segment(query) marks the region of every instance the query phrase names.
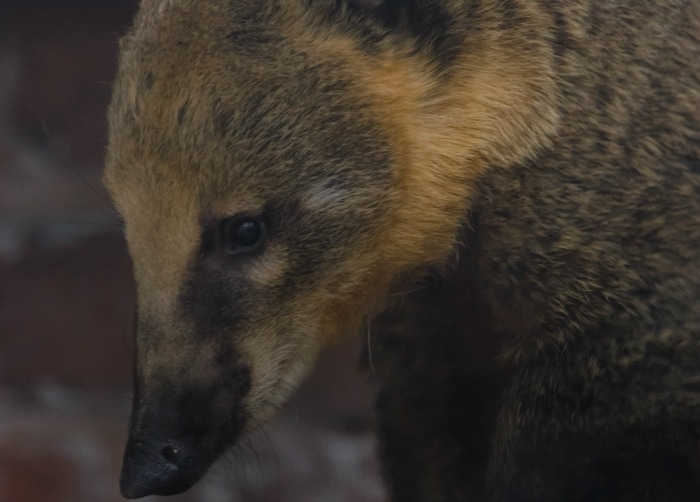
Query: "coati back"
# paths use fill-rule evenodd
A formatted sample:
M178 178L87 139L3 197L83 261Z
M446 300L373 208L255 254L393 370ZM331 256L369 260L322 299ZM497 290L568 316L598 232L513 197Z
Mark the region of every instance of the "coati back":
M280 406L312 365L318 350L338 337L356 334L368 319L376 318L375 363L382 386L376 399L384 473L394 500L697 500L695 460L700 394L700 8L698 1L414 0L143 0L133 30L124 40L112 107L106 181L123 219L138 286L137 354L134 406L121 483L125 497L178 493L195 483L219 454Z

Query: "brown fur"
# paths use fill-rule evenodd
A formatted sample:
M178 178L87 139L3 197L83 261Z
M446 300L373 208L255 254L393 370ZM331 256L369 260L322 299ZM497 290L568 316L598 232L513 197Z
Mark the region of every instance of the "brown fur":
M538 500L696 497L684 467L700 407L699 369L700 303L700 18L698 2L511 0L298 0L259 2L248 0L144 0L133 31L125 40L110 115L110 142L105 180L123 217L138 284L137 387L123 486L126 495L147 493L139 481L144 475L157 493L185 489L242 431L272 414L310 368L319 349L341 335L354 334L385 309L377 325L377 364L383 383L377 406L387 475L395 500ZM270 235L260 252L232 256L220 243L221 222L236 215L253 215L265 221ZM174 477L145 475L133 466L154 464ZM186 462L161 453L174 441Z

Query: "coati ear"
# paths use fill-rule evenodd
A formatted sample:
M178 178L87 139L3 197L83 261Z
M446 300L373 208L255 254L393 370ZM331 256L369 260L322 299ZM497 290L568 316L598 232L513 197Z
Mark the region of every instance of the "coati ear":
M410 2L403 0L344 0L345 6L350 13L365 15L380 21L385 27L393 27L397 25L401 15L402 7ZM343 0L339 1L343 4Z
M336 0L340 3L344 3L347 9L352 13L368 15L381 22L385 27L394 28L404 24L414 30L420 28L427 29L437 13L441 11L438 0ZM414 31L415 35L422 34ZM423 20L422 24L417 22Z
M388 2L385 0L347 0L347 3L352 7L358 9L375 9L381 5Z
M427 48L436 53L443 53L451 50L451 46L455 42L451 27L454 20L453 15L448 8L449 3L442 0L334 0L335 8L358 20L363 24L368 22L380 26L385 33L402 32L417 40L420 46Z

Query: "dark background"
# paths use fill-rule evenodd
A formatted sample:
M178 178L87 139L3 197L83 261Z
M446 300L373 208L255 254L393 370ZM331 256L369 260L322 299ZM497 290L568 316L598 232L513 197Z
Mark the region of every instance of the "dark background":
M136 7L135 0L0 0L0 502L119 501L118 476L129 413L131 381L131 346L134 300L130 263L109 200L100 182L106 134L105 112L115 69L117 41L129 26ZM371 429L371 392L365 376L356 371L360 344L353 343L330 350L323 356L316 371L288 407L242 447L235 450L189 493L171 500L217 502L232 501L371 502L383 499Z

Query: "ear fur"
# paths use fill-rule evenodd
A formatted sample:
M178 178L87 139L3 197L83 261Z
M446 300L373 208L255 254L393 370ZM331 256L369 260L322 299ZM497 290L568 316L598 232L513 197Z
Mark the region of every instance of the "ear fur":
M445 16L439 14L446 14L438 0L336 0L337 3L345 4L347 10L353 13L369 15L377 20L387 28L396 28L402 26L408 27L415 36L427 35L434 22Z
M367 15L378 21L383 25L387 27L392 27L397 25L402 9L408 2L404 0L340 0L336 3L342 3L350 13L362 15Z
M444 63L459 44L452 31L454 17L447 7L447 2L439 0L331 0L333 18L349 26L362 38L366 39L370 45L387 36L396 35L415 40L415 47L425 50Z

